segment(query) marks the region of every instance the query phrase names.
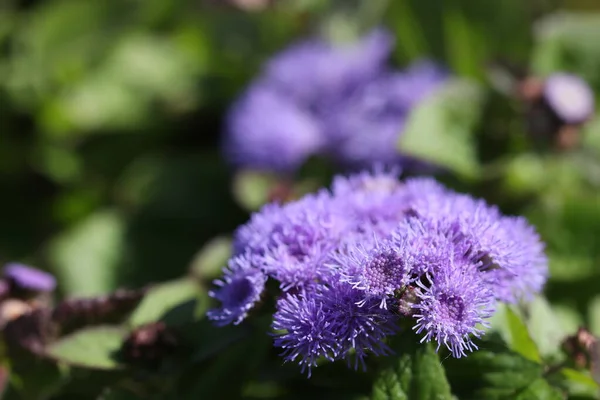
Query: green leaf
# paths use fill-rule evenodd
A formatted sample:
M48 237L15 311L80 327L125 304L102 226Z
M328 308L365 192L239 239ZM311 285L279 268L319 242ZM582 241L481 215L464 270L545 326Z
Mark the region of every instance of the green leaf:
M532 339L522 318L509 306L500 304L492 320L492 325L500 334L510 349L522 355L529 360L536 362L540 362L541 358L536 344Z
M527 312L528 316L526 322L530 334L532 339L536 344L539 351L542 356L548 356L557 353L560 349L560 344L566 335L563 325L545 297L538 296L527 305Z
M589 82L597 89L600 84L600 13L572 13L560 12L546 17L538 21L535 31L536 35L536 44L532 56L532 68L535 73L545 75L558 71L568 71L573 72L581 76Z
M233 193L235 198L241 206L248 210L256 210L269 201L270 191L276 185L278 180L276 176L272 174L264 172L248 170L244 170L236 174L233 183Z
M201 306L205 306L206 298L202 299L203 292L198 284L190 279L182 279L162 284L150 289L140 304L132 314L129 319L131 326L138 326L157 321L163 319L170 324L175 325L187 322L197 316L198 310L198 302Z
M47 355L60 361L72 365L97 369L115 369L121 367L115 356L119 350L126 336L126 331L122 328L110 326L98 326L98 327L83 329L64 337L48 346L46 350Z
M73 296L91 296L107 293L116 287L116 274L123 248L125 227L119 214L111 210L97 212L51 242L49 248L49 257L60 284L61 289L67 294Z
M534 381L515 397L516 400L563 400L564 398L560 391L549 384L546 380L540 378Z
M444 363L448 377L454 392L459 398L471 399L502 400L514 399L520 393L526 390L533 382L542 377L544 370L542 365L528 360L517 353L510 351L498 340L490 340L479 344L480 349L464 358L458 359L448 358Z
M373 388L371 400L375 400L434 399L452 399L450 389L440 360L431 343L420 344L416 336L410 330L394 339L392 346L397 355L389 358L385 366L378 372Z
M214 279L221 274L223 266L225 266L232 252L232 241L229 237L221 236L213 239L204 245L195 257L191 264L192 264L191 268L193 273L204 280Z
M593 398L597 398L600 394L600 387L594 380L588 371L580 371L569 368L564 368L560 371L565 379L569 394L573 396L585 396Z
M480 174L473 131L480 116L483 102L483 90L475 81L455 79L448 82L441 88L419 104L411 113L398 144L398 149L403 153L449 169L467 178L475 178Z

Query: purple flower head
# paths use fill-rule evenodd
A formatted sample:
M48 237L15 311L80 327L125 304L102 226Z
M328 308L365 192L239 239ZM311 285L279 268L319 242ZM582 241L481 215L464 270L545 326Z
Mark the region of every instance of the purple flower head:
M472 261L479 264L485 280L494 287L497 300L512 303L529 298L542 289L548 275L547 260L544 254L544 246L534 229L524 219L503 216L497 207L488 205L485 201L474 199L467 195L446 191L433 196L428 201L414 201L412 208L417 215L438 221L451 220L456 222L458 231L464 236L469 244Z
M593 114L595 106L594 95L589 85L583 80L577 76L564 73L557 73L548 77L545 82L543 96L546 103L559 118L566 123L577 124L584 122Z
M375 238L373 247L367 249L360 243L354 246L349 246L346 251L334 257L333 268L337 270L341 277L340 280L349 284L354 289L363 291L363 299L359 301L359 305L364 304L367 300L374 299L378 300L381 308L387 308L388 299L393 297L396 292L402 289L408 283L414 255L409 253L403 243L389 243L385 241L381 242Z
M392 246L398 249L402 248L405 254L405 258L410 260L409 272L411 276L409 280L414 281L426 274L435 275L457 256L462 256L470 252L472 244L460 233L457 223L451 219L435 220L420 218L409 216L397 227L388 240Z
M214 283L218 288L209 292L209 295L221 302L220 308L211 310L207 314L210 319L214 321L217 325L238 324L244 320L249 312L260 299L261 295L264 290L267 277L256 265L255 256L248 254L240 255L230 260L224 274L223 278L215 281Z
M368 241L372 236L373 232L382 237L387 235L404 217L406 205L402 195L403 189L397 177L398 173L394 170L387 172L381 169L375 169L374 172L364 172L345 177L338 176L334 180L332 186L333 197L348 219L352 220L354 233L365 234Z
M395 88L392 84L394 76L390 74L383 74L374 80L365 84L336 104L325 116L325 128L329 137L330 151L339 162L347 166L357 168L369 167L377 163L382 163L386 165L397 165L399 161L399 155L396 149L396 142L400 135L407 113L406 109L396 100Z
M274 316L273 328L282 332L276 333L275 346L285 349L282 354L287 361L298 361L303 371L307 368L310 377L310 369L316 366L318 358L324 358L333 361L339 359L347 359L350 364L354 358L354 369L360 364L364 367L364 358L370 353L377 355L388 355L391 351L383 341L387 335L394 334L397 330L396 324L397 316L390 311L380 308L377 301L368 301L358 305L363 296L361 292L344 283L338 283L331 286L324 286L321 290L314 292L306 292L296 295L288 295L278 300L278 309Z
M243 97L234 104L227 118L227 126L224 138L223 149L226 157L232 165L239 167L246 167L262 170L271 170L281 172L290 172L296 170L306 159L320 151L323 146L323 136L317 120L310 114L298 107L288 98L273 90L264 83L260 82L249 88Z
M4 266L4 276L17 287L22 289L45 292L52 292L56 287L56 280L53 275L35 268L30 267L19 263L10 263Z
M491 256L492 264L486 268L484 277L491 285L497 299L509 303L515 303L521 300L530 300L535 293L540 293L548 277L548 260L544 251L544 244L535 230L524 217L503 217L500 222L499 234L503 241L503 249L509 256L501 257L497 254ZM497 263L494 256L501 260Z
M461 357L477 348L473 340L482 336L497 301L516 302L540 291L547 278L548 270L543 244L534 229L525 219L503 215L498 208L467 195L453 192L430 178L415 178L400 182L395 173L381 169L335 178L330 191L323 190L284 205L269 205L253 215L249 222L237 230L234 243L235 255L211 296L221 301L221 307L208 313L217 324L240 323L259 299L268 278L278 281L282 290L273 319L275 346L281 348L284 360L296 362L309 373L322 359L333 361L344 359L355 367L364 366L368 354L385 355L390 352L383 338L397 332L400 319L414 320L414 331L422 336L422 341L434 341L447 347L454 357Z
M397 142L402 132L404 123L413 107L437 88L447 79L447 73L431 62L423 61L413 65L404 72L390 72L382 70L378 76L357 88L330 108L325 116L325 127L330 143L330 151L338 161L347 166L362 168L371 166L376 163L388 165L398 165L402 160L397 149Z
M454 357L466 356L466 351L472 351L478 348L471 339L481 337L484 332L477 325L485 327L490 325L485 321L493 314L495 301L490 289L478 275L476 270L470 267L470 262L465 260L463 265L454 261L448 263L446 268L440 269L435 276L428 276L426 280L417 281L417 296L419 300L413 307L413 313L416 323L413 329L419 334L424 333L421 342L437 341L439 347L444 344L451 352Z
M335 333L330 328L332 324L330 317L324 310L325 306L320 298L302 293L296 295L288 294L279 299L277 303L277 310L273 317L273 329L277 332L274 345L283 349L282 355L286 361L297 361L302 368L302 373L308 368L308 376L310 377L312 367L316 367L318 359L325 358L332 361L338 357L341 351L340 343L337 339Z
M261 256L262 264L266 273L280 282L282 289L287 290L293 287L306 287L326 278L330 270L323 265L328 253L338 245L342 235L348 226L349 221L335 203L328 192L322 191L314 195L308 195L299 200L280 206L268 205L252 217L251 221L237 230L234 241L234 251L238 253L244 251Z
M393 41L391 35L382 29L376 29L357 42L348 44L340 43L332 43L322 39L316 38L299 42L287 48L270 60L265 69L264 77L288 96L292 98L305 108L315 110L319 104L343 97L345 93L357 86L377 75L391 52Z

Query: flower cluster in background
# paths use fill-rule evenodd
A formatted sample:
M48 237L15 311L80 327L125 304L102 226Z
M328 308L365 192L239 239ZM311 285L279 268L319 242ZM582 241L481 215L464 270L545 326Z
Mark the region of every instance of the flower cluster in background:
M502 215L498 209L468 195L453 192L431 178L411 178L400 182L395 174L380 171L335 178L330 190L323 190L284 205L268 204L236 231L233 256L211 295L221 302L220 307L209 312L209 317L219 325L242 322L263 297L268 279L277 281L281 290L273 318L274 342L286 360L296 362L309 371L321 359L335 360L345 359L356 367L363 365L367 354L385 355L391 352L384 339L408 325L423 337L423 341L434 341L447 347L455 358L477 348L472 338L481 336L497 302L513 303L527 299L542 289L548 274L544 247L533 227L523 218Z
M348 168L362 168L372 166L375 162L390 165L401 165L401 157L396 149L396 143L408 114L413 107L446 79L446 71L429 61L418 61L403 71L392 70L387 64L394 42L392 36L381 28L371 32L353 44L335 44L319 39L310 39L297 43L282 51L267 62L261 75L255 79L232 107L227 117L223 148L226 157L233 166L287 173L297 170L307 158L316 155L326 155L342 166Z

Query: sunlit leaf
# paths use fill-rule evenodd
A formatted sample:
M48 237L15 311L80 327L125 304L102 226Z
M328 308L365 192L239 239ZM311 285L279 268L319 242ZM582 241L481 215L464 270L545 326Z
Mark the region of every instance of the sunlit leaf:
M109 326L100 326L98 327L83 329L60 339L60 340L48 346L46 350L47 354L56 359L68 364L96 369L112 369L121 367L116 357L117 353L121 346L126 336L126 331L121 328Z
M373 388L371 400L400 400L409 399L438 400L452 399L450 387L446 379L444 369L432 343L421 344L413 333L409 331L393 339L392 347L397 354L388 359L385 366L377 373Z
M106 210L97 212L51 242L48 249L53 268L59 280L59 288L69 295L86 296L104 294L114 289L116 285L116 268L118 268L123 247L124 227L121 217L116 211Z
M483 102L483 95L482 88L472 81L455 79L450 81L427 98L412 111L398 143L399 151L453 171L465 177L476 178L480 173L473 131L480 115Z

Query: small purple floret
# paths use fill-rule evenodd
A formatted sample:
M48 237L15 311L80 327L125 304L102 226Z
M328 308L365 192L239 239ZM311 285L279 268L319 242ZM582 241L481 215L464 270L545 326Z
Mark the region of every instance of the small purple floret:
M49 273L40 270L20 263L10 263L4 266L4 276L15 285L19 288L28 290L44 292L52 292L56 287L57 283L55 277Z

